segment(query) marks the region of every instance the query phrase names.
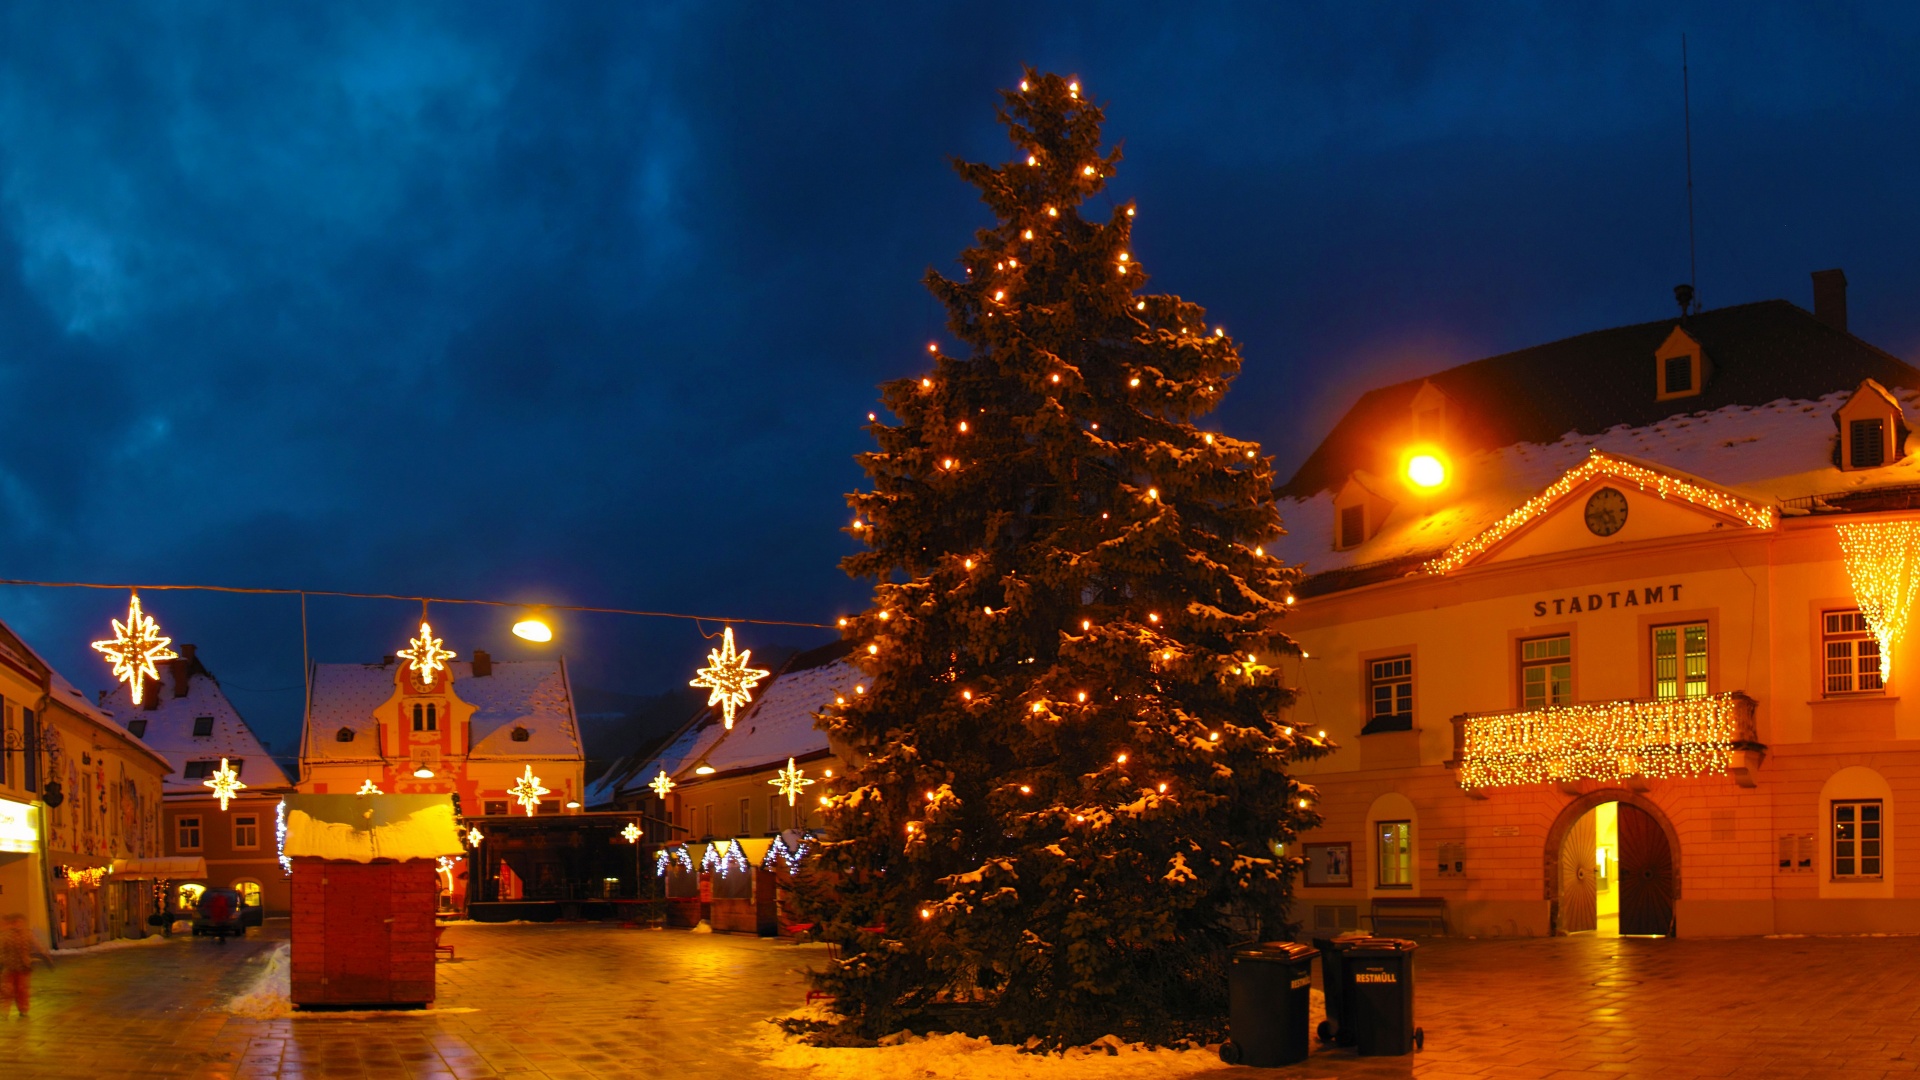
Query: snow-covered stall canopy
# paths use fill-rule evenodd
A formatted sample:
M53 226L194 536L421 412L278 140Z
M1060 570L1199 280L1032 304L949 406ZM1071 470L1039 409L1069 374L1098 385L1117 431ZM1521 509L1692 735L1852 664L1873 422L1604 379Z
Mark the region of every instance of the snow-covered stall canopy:
M463 848L450 795L293 795L286 798L286 835L282 853L289 857L308 857L365 863L380 859L396 860L425 859L462 854Z

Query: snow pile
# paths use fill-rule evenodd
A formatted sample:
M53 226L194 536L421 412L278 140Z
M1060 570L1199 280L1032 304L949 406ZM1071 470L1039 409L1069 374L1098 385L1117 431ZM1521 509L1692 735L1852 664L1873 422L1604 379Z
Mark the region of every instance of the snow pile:
M821 1006L813 1006L759 1025L755 1036L771 1067L824 1076L857 1076L865 1080L923 1080L927 1078L962 1077L986 1080L1120 1080L1188 1076L1217 1071L1224 1067L1215 1048L1157 1049L1122 1042L1111 1034L1088 1046L1070 1049L1063 1054L1023 1053L1019 1048L957 1033L945 1033L920 1036L903 1032L884 1038L882 1046L870 1048L811 1047L779 1026L778 1019L830 1020L833 1015Z
M450 798L443 796L364 796L302 795L288 797L287 830L283 851L288 857L305 856L365 863L382 858L398 860L425 859L464 853Z
M56 960L72 955L111 951L133 947L148 946L162 944L166 939L157 933L143 938L125 938L111 939L88 946L64 946L53 952Z
M282 943L255 960L265 959L265 968L244 991L227 1002L224 1011L235 1016L262 1020L284 1018L292 1015L287 945Z

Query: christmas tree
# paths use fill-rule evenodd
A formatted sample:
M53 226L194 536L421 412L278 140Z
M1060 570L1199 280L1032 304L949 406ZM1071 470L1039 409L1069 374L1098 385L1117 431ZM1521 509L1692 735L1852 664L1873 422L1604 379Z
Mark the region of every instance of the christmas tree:
M871 424L879 449L860 457L873 489L849 497L863 551L844 560L848 573L876 580L873 608L846 623L867 680L820 718L855 766L827 803L828 836L805 900L842 956L819 980L846 1018L818 1038L861 1041L908 1026L967 1030L1005 1040L1074 1046L1110 1033L1162 1043L1216 1034L1225 1012L1225 948L1257 932L1280 933L1297 860L1283 845L1315 821L1310 790L1287 777L1288 764L1325 748L1284 725L1291 694L1268 661L1299 651L1279 629L1297 574L1260 546L1280 533L1270 462L1254 444L1197 425L1222 398L1241 365L1235 344L1195 303L1142 291L1148 277L1129 246L1135 207L1118 206L1104 222L1081 216L1082 204L1103 190L1121 156L1100 146L1103 113L1073 80L1031 72L998 111L1018 151L1007 165L955 164L998 218L961 257L963 277L927 276L963 349L935 353L931 372L882 387L890 415Z

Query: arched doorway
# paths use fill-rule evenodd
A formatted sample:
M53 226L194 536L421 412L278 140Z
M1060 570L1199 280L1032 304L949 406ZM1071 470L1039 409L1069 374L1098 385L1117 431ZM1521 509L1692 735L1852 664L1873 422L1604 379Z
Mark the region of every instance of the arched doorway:
M1546 882L1555 935L1588 932L1629 935L1671 935L1674 931L1674 903L1679 894L1677 845L1671 825L1657 806L1634 792L1609 789L1584 795L1562 810L1549 834Z

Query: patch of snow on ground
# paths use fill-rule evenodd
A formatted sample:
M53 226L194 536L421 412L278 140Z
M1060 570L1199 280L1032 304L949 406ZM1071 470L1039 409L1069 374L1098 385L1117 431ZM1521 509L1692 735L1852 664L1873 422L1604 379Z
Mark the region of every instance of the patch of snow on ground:
M114 939L87 946L74 947L68 946L53 951L56 962L60 959L69 956L111 951L127 948L155 945L162 943L167 939L158 934L152 934L144 938L134 939Z
M284 1018L292 1015L288 963L289 945L280 944L257 958L264 961L263 970L244 991L229 1001L223 1010L232 1015L261 1020Z
M987 1080L1118 1080L1189 1076L1223 1069L1216 1047L1180 1050L1147 1048L1108 1036L1088 1047L1073 1048L1062 1054L1023 1053L1015 1047L955 1033L888 1036L891 1045L869 1048L810 1047L777 1025L780 1018L827 1020L833 1015L823 1006L815 1005L757 1025L755 1039L773 1067L821 1077L858 1077L862 1080L924 1080L928 1078L963 1077Z

